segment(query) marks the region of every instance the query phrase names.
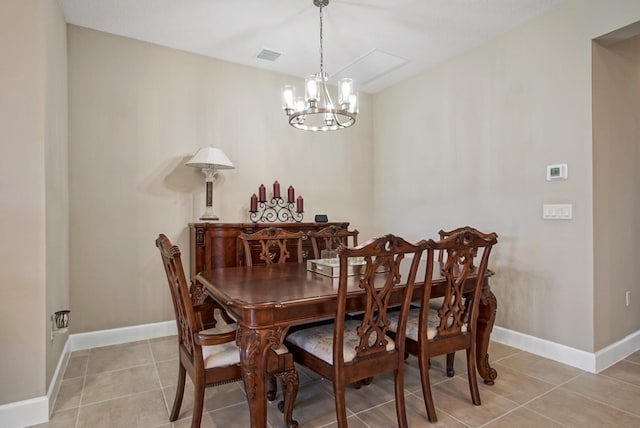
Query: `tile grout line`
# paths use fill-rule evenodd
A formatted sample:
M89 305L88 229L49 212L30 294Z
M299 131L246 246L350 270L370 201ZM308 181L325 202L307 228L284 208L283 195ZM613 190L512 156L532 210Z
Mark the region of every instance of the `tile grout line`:
M482 427L486 426L491 423L499 419L520 409L524 409L530 411L558 424L566 427L566 425L559 422L554 419L547 416L525 406L559 388L561 385L555 385L551 384L552 388L538 395L523 403L516 403L518 404L515 408L510 410L506 412L502 415L491 420L481 426ZM534 377L531 377L537 380L541 380Z
M640 414L635 414L628 411L607 403L573 390L567 390L570 392L587 399L593 402L598 403L615 410L632 416L640 419ZM600 375L596 374L595 376L601 376L607 379L614 381L620 382L626 385L636 388L640 389L637 385L626 382L619 379L604 375ZM561 385L565 385L568 381L564 383Z
M151 346L151 343L149 339L147 339L147 345L149 349L153 363L155 376L159 386L165 406L165 410L167 411L167 420L170 416L170 411L169 407L162 383L157 365L158 363L156 360L155 355ZM173 426L173 421L172 423L169 419L169 423Z
M80 420L80 414L82 405L82 401L86 384L89 363L91 356L91 347L88 351L84 370L82 386L78 404L78 408L76 416L76 423L74 427L79 428Z
M620 382L624 384L635 388L639 388L640 390L640 385L633 383L628 382L622 379L617 378L612 376L601 373L597 373L599 374L595 374L595 376L602 376L602 377L613 381ZM639 365L639 370L640 368L640 363Z
M434 406L438 412L442 413L468 428L473 428L472 426L457 418L453 415L447 412L441 408L436 406L434 401ZM418 398L420 402L424 405L424 398L422 394L422 390L420 388L420 395L416 392L409 394L413 395ZM426 413L426 408L424 409L425 413L425 421L426 423L430 423L428 417ZM452 378L448 378L447 380L454 379ZM456 377L455 375L454 378Z
M537 411L526 406L531 403L549 394L554 391L559 389L565 385L583 375L587 372L583 372L577 375L570 378L565 381L553 386L552 388L545 392L536 396L529 400L521 404L518 408L522 408L537 414L558 424L566 427L567 425L545 415ZM531 376L533 378L542 381L542 379ZM568 392L573 392L572 390ZM543 381L547 383L549 382Z
M78 406L78 413L76 419L76 428L79 428L80 412L83 407L87 407L118 399L127 398L157 390L155 389L149 389L106 399L84 404L82 402L84 395L88 375L88 368L91 355L96 348L89 348L83 378L83 385L81 390L80 399ZM153 364L156 375L161 393L163 393L155 362L151 362L153 363L141 364L128 367L105 371L93 374L90 376L96 376L107 373L111 373L121 371L147 366ZM154 357L147 339L145 339L146 342L153 361L155 361ZM166 406L166 399L165 401L165 408Z

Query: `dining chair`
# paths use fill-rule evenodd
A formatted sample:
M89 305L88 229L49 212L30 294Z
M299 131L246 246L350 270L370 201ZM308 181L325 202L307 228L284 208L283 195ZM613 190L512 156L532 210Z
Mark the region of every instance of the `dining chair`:
M275 227L269 227L250 234L246 233L242 233L237 237L243 242L243 258L245 266L252 266L255 264L280 264L290 261L296 261L301 264L304 259L302 249L302 240L305 235L303 231L293 232L284 229ZM295 248L295 258L293 260L289 248Z
M335 225L331 225L317 231L312 231L308 232L308 235L311 239L313 255L314 259L321 259L321 250L335 250L341 244L346 246L350 246L348 241L351 237L351 246L354 247L358 245L358 230L354 230L350 231L344 228Z
M407 428L403 381L404 357L404 323L409 308L419 261L423 251L424 241L414 245L395 235L387 235L369 241L358 247L351 248L340 245L337 250L340 266L338 282L335 319L333 323L298 330L287 336L286 343L297 362L304 365L324 378L332 381L335 400L338 428L347 427L345 388L349 384L387 372L394 372L395 400L398 426ZM399 309L401 313L396 341L387 335L388 326L387 315L392 295L401 296ZM359 290L364 294L365 310L360 319L347 319L348 299L352 300L354 292ZM348 276L349 260L353 257L362 257L366 261L362 273L355 276ZM409 266L405 278L401 272L401 263Z
M446 375L449 377L454 377L455 373L454 365L455 361L455 352L446 355ZM473 228L469 226L464 226L448 231L441 229L438 233L440 240L442 240L449 236L459 232L465 229L472 229L476 231L478 230ZM432 309L438 309L441 303L437 298L436 300L432 300L428 303ZM438 262L443 263L444 258L446 251L440 250L438 253ZM470 266L471 270L475 269L474 262L477 255L477 250L473 255Z
M406 327L405 343L407 352L418 357L424 400L429 421L436 422L437 418L430 386L429 363L431 357L444 354L452 355L459 350L466 350L468 381L473 405L481 405L476 372L476 346L477 324L482 286L492 247L498 242L496 233L485 234L469 227L459 229L438 242L428 240L427 258L424 286L420 308L410 309L405 327L396 318L390 316L390 330L400 332ZM439 306L436 310L429 305L433 286L443 287L443 298L439 300ZM433 278L434 264L438 274L444 279L444 286L440 284L434 285ZM442 262L434 263L434 256L435 250L444 255ZM481 252L479 267L474 267L473 260Z
M295 248L296 261L301 264L304 260L302 249L302 240L305 236L304 232L300 231L296 232L289 231L282 228L273 227L269 227L253 233L239 233L238 238L243 242L243 257L244 265L248 267L258 264L282 264L292 260L290 251L290 247ZM275 376L271 375L268 379L267 398L270 400L274 400L277 393L277 382Z
M194 385L194 404L191 427L198 428L201 423L205 388L237 381L242 379L239 357L240 353L235 341L236 337L236 325L223 322L225 318L220 321L211 316L203 317L198 316L199 312L215 310L225 312L213 302L195 305L189 292L182 264L180 250L162 233L156 240L156 245L160 251L173 302L178 332L179 364L178 381L170 418L172 422L178 419L182 403L187 372ZM283 344L279 349L270 351L267 355L267 363L268 371L275 374L280 380L283 392L283 401L277 406L284 414L285 425L290 428L295 428L298 424L292 417L293 404L297 395L298 379L292 356ZM201 319L214 319L213 323L205 329Z

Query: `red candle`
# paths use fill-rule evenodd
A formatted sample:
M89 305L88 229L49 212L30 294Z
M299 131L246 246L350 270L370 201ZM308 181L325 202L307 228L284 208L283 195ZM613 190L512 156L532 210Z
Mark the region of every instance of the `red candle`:
M281 196L280 191L280 185L277 180L276 180L273 185L273 196L274 198L278 198Z
M289 186L288 191L288 201L289 203L293 203L295 200L295 191L293 187L294 186Z
M266 189L264 185L262 183L259 188L258 199L261 202L265 202L266 200Z
M303 207L303 200L302 196L299 196L297 199L297 207L296 211L299 213L300 213L304 212Z
M257 206L258 200L256 194L254 194L251 196L250 203L250 211L253 212L257 212Z

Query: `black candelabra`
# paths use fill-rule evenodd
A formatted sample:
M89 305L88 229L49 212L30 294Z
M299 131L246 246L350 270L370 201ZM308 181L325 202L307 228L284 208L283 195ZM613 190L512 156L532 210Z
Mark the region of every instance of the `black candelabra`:
M303 200L302 196L295 197L295 191L293 186L289 186L287 193L287 200L281 197L279 181L275 181L273 185L273 195L270 201L267 201L265 185L261 184L258 190L258 195L254 194L251 196L250 203L249 218L253 223L266 222L301 222L303 218Z

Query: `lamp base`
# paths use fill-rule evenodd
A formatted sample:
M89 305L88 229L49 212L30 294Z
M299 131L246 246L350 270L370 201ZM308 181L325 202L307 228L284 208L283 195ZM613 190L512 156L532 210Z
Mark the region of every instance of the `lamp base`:
M204 212L200 218L200 220L207 221L215 221L219 220L219 217L214 213L213 208L211 205L207 204L207 205Z
M215 221L219 220L219 217L215 216L203 216L198 219L205 221Z

